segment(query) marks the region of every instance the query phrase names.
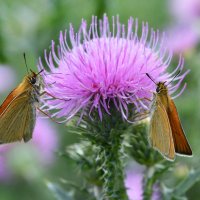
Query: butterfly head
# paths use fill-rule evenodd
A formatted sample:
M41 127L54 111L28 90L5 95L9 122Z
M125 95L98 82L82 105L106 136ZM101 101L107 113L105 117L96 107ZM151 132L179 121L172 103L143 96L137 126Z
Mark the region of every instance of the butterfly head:
M165 86L166 81L162 82L158 82L158 84L147 72L146 74L150 80L153 80L151 81L155 83L157 87L156 88L156 93L159 94L167 94L168 91L167 86L166 84Z
M167 93L168 89L167 91L167 86L164 84L167 82L159 82L155 85L157 85L156 91L158 94L162 94Z
M33 72L35 71L30 70L31 72L32 73L28 76L29 82L33 85L35 85L36 84L38 79L38 75L44 71L42 70L37 73Z

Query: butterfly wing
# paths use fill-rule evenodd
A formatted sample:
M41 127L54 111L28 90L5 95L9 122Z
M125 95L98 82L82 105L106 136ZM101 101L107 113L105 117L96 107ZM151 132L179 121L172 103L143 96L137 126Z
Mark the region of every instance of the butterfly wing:
M30 94L27 92L31 92L28 90L15 97L8 103L7 103L7 107L4 107L4 109L0 110L0 143L7 143L24 140L26 142L31 139L35 123L36 108L30 100ZM4 103L9 101L6 99L2 105L1 108L6 105Z
M11 102L15 100L15 98L17 98L22 93L20 87L15 88L10 94L9 94L0 107L0 115L2 115L11 103Z
M172 134L175 148L175 152L179 154L186 155L192 155L192 151L185 135L182 127L180 121L176 107L172 99L169 99L169 106L167 110L167 112L170 124L172 130Z
M153 109L154 109L151 119L150 126L150 131L149 139L152 146L156 149L165 157L170 160L174 160L175 158L175 151L173 141L172 132L170 126L170 125L167 114L163 105L158 101L156 101L155 105Z

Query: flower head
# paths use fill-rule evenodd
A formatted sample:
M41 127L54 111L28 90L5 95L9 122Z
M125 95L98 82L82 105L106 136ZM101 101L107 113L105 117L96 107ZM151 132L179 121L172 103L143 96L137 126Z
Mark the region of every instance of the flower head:
M73 117L77 112L81 116L86 114L89 115L94 111L98 111L101 120L103 111L110 114L111 107L115 107L122 115L123 119L128 119L131 108L134 112L146 107L149 103L139 99L146 97L150 98L153 94L149 91L155 90L156 85L147 77L145 73L149 73L157 81L169 81L177 72L183 68L183 59L180 59L179 64L174 71L170 74L166 72L172 57L172 53L167 49L164 34L160 37L159 31L149 30L147 23L143 23L140 38L138 35L138 21L130 18L127 25L121 24L118 17L112 19L112 24L110 24L106 15L104 15L103 19L98 21L94 16L88 29L87 22L83 20L77 33L75 33L72 25L70 25L69 32L65 31L60 33L58 49L53 40L52 42L50 54L45 53L45 59L50 71L50 75L43 75L47 88L45 89L58 98L51 100L47 100L45 106L58 111L53 114L58 118L65 117L66 121ZM171 93L176 91L187 73L187 72L173 79L178 82L175 86L169 85L169 90ZM44 68L41 59L39 59L39 69Z

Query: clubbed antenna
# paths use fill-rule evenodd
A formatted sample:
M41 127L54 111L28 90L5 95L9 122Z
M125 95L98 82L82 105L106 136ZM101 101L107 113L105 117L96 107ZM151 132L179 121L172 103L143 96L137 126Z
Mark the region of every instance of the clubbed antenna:
M40 70L37 74L38 75L44 71L44 69Z

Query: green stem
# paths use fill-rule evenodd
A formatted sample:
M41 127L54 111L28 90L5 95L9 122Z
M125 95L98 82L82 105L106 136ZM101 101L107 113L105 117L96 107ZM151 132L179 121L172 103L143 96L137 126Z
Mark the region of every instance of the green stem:
M153 167L148 167L145 176L144 174L143 183L143 200L151 200L152 198L153 192L153 188L155 181L153 177L154 173L154 171Z
M129 123L121 120L121 114L117 111L116 111L115 107L111 103L110 108L110 114L103 112L102 115L103 115L102 120L99 120L98 113L94 113L93 117L93 121L84 118L84 121L87 132L86 136L96 148L96 159L95 166L98 178L101 181L102 189L103 200L127 200L128 198L126 193L126 189L124 185L124 136L125 132L130 125Z
M98 159L98 169L100 169L101 176L103 181L103 193L104 199L109 200L127 200L128 198L126 192L126 190L124 184L124 169L123 165L122 160L123 155L121 150L122 146L121 147L123 137L122 136L120 132L121 131L111 131L111 132L105 143L99 146Z
M153 191L153 187L156 181L159 185L160 183L160 179L163 174L167 172L169 168L173 166L173 163L169 162L170 161L162 160L164 161L160 161L158 165L155 164L155 165L147 167L146 174L144 175L143 182L143 200L150 200L152 199Z

